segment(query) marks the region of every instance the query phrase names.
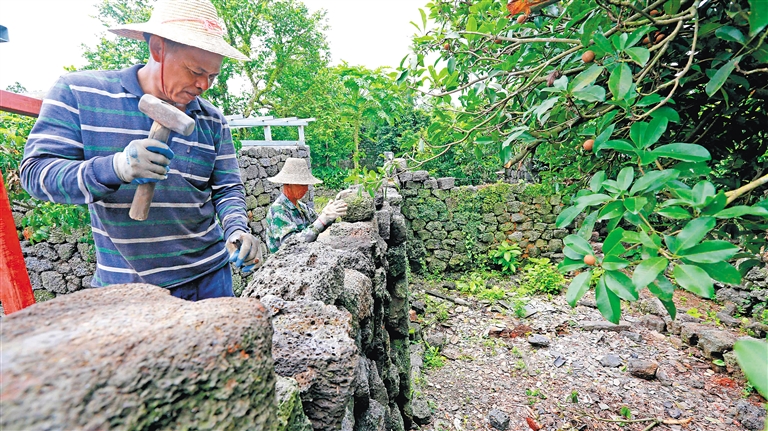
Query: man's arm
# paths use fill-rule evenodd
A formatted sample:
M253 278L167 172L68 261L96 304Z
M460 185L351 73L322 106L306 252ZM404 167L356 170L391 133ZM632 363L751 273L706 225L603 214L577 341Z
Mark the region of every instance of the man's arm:
M112 166L113 156L101 157L84 160L84 146L82 141L79 105L75 96L63 76L51 89L43 102L40 115L29 136L25 149L25 154L20 167L21 186L37 199L69 204L85 204L99 200L103 197L116 191L122 182L116 174Z
M244 188L229 127L222 116L222 126L220 143L217 149L217 154L211 179L212 199L215 209L224 229L225 238L229 238L231 234L238 230L249 232L244 193Z

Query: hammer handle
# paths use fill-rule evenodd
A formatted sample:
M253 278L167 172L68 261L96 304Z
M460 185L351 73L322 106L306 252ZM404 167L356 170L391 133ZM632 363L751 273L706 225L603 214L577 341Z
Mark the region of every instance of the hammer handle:
M151 182L138 185L130 208L129 215L132 220L143 221L147 219L151 204L154 194L156 182ZM165 143L168 139L171 131L156 121L153 123L148 137Z

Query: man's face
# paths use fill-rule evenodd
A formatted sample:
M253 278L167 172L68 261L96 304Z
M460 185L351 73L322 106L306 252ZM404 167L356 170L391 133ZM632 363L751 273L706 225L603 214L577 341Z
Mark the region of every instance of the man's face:
M163 77L166 94L175 104L186 105L210 87L215 79L219 75L223 56L186 45L175 44L167 49L165 55Z

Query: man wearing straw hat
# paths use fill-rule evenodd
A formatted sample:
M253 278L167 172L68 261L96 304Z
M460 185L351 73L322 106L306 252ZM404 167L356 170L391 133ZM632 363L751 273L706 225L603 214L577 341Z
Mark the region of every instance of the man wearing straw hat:
M89 205L98 267L91 282L94 287L123 283L144 282L168 288L174 296L192 300L233 295L230 260L248 272L261 264L261 244L251 235L245 209L244 192L230 131L221 112L200 96L220 73L223 56L245 61L249 58L223 40L224 32L215 9L209 0L159 0L149 21L110 29L114 34L148 42L150 57L147 63L116 71L78 72L62 76L44 100L39 118L29 137L20 170L24 187L34 197L61 203ZM151 94L173 105L195 120L195 131L188 137L172 132L167 144L147 138L153 120L138 110L138 102L143 94ZM149 218L140 222L131 220L127 214L137 185L144 182L158 182Z
M311 175L306 160L298 158L288 158L280 172L267 180L283 185L281 194L270 207L267 217L267 245L272 253L276 252L287 238L296 235L304 242L311 242L332 223L339 217L346 215L347 211L347 203L338 198L344 191L326 205L319 216L300 199L307 193L308 186L323 182Z

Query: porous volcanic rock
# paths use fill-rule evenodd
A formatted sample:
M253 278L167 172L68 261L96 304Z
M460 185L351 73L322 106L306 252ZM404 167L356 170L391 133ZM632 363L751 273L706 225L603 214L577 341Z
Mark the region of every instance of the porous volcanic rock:
M259 298L269 295L277 296L289 301L304 299L311 301L319 300L327 304L334 304L342 291L344 280L344 269L340 262L341 253L320 242L305 243L291 236L281 247L256 273L253 278L243 292L242 296Z
M352 327L351 314L346 310L324 304L319 301L287 301L275 296L269 295L262 298L263 303L273 314L272 322L274 329L272 352L274 359L275 371L278 375L295 379L299 384L304 411L312 423L315 431L321 430L328 431L340 429L348 404L355 392L354 385L359 358Z
M0 429L251 429L274 430L276 421L275 378L271 353L272 330L267 309L256 299L220 298L191 303L171 296L166 289L144 284L131 284L84 290L31 306L4 318L0 335L2 371L0 377Z

